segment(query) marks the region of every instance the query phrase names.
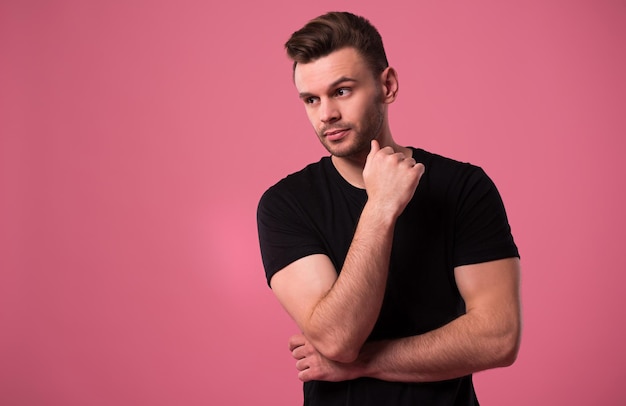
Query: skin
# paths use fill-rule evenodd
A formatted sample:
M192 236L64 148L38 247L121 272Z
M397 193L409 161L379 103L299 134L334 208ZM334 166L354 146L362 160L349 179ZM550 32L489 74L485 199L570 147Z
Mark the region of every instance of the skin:
M294 81L308 117L320 140L331 154L333 163L341 175L350 183L366 190L368 197L343 266L339 275L326 255L312 255L299 259L275 274L270 283L277 298L298 325L302 333L291 337L289 345L302 381L317 380L339 381L364 376L388 380L421 382L454 378L485 369L512 364L517 354L521 325L519 297L519 261L515 258L455 268L456 283L467 307L466 314L440 328L425 334L397 340L365 343L380 312L385 289L395 222L413 196L425 168L411 157L411 150L394 143L389 127L387 108L397 97L398 81L396 71L389 67L379 74L373 74L359 53L351 48L344 48L309 63L296 65Z
M370 377L389 381L412 382L426 382L453 379L483 370L511 365L516 360L520 339L519 268L519 261L515 259L506 259L487 263L460 267L455 270L455 277L462 295L466 301L468 310L466 314L440 328L424 334L400 339L366 343L355 361L348 363L337 362L325 357L301 334L292 336L289 341L289 348L295 360L299 379L305 382L312 380L339 381L365 377Z

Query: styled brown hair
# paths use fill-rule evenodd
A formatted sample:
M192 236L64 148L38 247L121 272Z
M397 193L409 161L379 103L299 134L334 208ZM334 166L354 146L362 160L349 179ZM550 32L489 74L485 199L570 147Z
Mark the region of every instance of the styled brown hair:
M366 61L374 74L378 74L388 67L388 63L381 36L375 27L366 19L348 12L329 12L310 21L298 31L294 32L285 44L287 55L294 61L293 70L298 63L306 64L342 48L351 47L355 48Z

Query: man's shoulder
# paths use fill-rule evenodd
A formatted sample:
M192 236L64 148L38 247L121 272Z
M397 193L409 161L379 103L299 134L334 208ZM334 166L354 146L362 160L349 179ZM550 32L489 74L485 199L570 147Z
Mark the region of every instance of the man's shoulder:
M428 196L438 202L444 201L455 202L462 200L469 195L481 194L496 187L492 181L482 168L472 163L461 161L441 155L426 151L422 149L414 149L414 159L418 162L423 163L425 167L425 172L420 181L419 191L418 195L423 198Z
M289 174L268 188L263 194L260 200L261 205L270 202L276 203L276 201L299 200L311 195L315 190L319 189L319 185L326 179L328 170L327 166L330 159L329 157L322 157L319 161L308 164L303 168L295 172Z
M424 150L425 149L410 147L413 151L413 157L416 161L424 164L426 171L437 177L454 177L484 172L480 167L468 162L458 160L445 156Z
M308 164L303 168L295 172L289 174L268 188L266 193L278 190L278 191L282 191L306 189L313 182L319 181L320 177L325 171L326 162L324 162L330 158L327 157L323 157L319 161Z

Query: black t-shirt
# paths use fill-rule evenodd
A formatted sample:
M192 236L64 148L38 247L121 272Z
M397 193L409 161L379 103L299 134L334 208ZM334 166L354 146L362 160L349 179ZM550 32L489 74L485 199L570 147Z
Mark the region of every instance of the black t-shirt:
M465 305L455 283L454 267L519 256L500 196L495 186L481 168L456 161L418 149L413 149L413 157L426 168L414 196L396 222L386 293L378 320L368 340L390 339L422 334L450 322L465 312ZM355 231L360 214L367 200L366 192L349 184L337 171L328 156L289 176L267 190L260 200L257 216L262 257L268 283L274 274L296 260L309 255L324 254L330 258L336 269L340 272ZM395 383L366 378L337 383L311 382L305 384L305 405L412 405L417 404L440 405L477 405L471 378L467 377L436 383Z

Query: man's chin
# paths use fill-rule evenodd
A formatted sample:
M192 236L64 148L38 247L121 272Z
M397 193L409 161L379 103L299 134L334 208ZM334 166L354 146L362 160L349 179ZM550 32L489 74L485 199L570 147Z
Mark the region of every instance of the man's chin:
M367 156L370 150L370 145L361 145L357 146L353 145L348 146L334 145L330 145L324 144L324 146L330 154L338 158L358 159L359 160Z

